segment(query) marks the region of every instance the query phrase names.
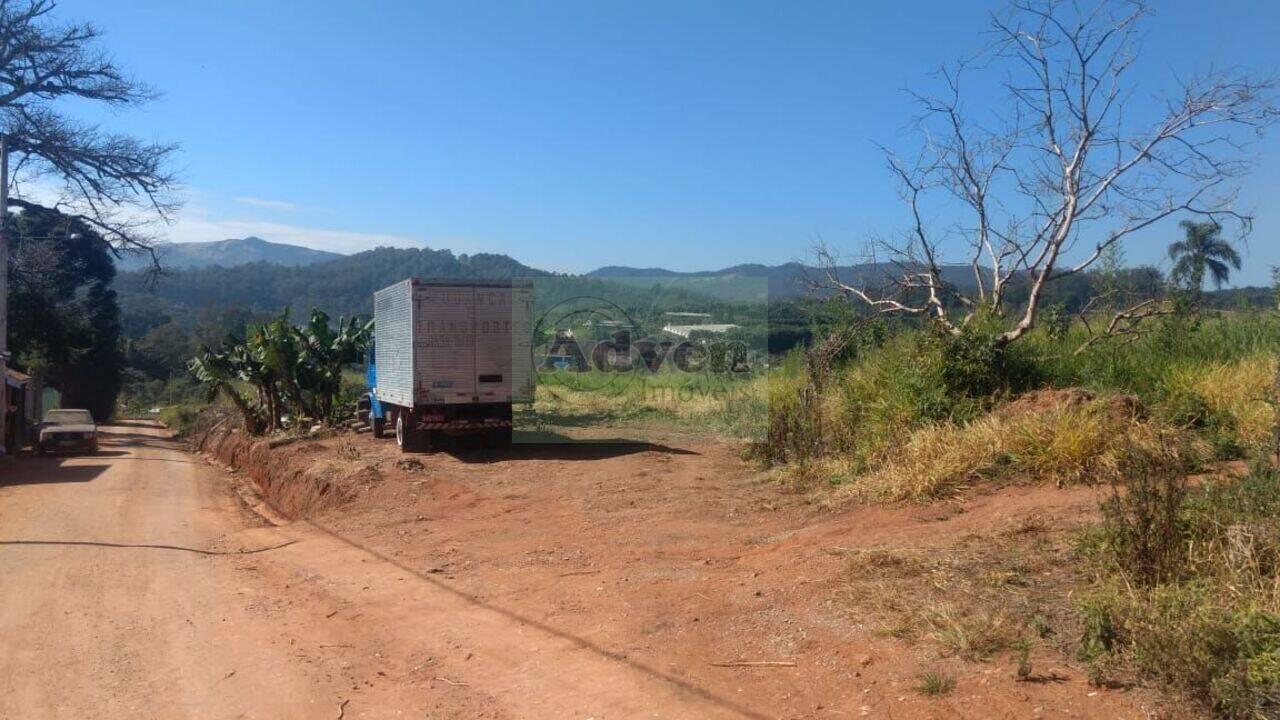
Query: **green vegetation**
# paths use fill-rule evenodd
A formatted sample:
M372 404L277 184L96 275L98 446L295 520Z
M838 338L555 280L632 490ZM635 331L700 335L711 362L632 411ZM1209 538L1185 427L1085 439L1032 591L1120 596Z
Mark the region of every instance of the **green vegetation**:
M1147 455L1126 466L1125 485L1104 506L1104 523L1081 538L1079 551L1095 575L1090 591L1076 602L1084 629L1080 652L1099 682L1126 682L1129 678L1149 680L1206 705L1223 718L1270 718L1280 711L1280 554L1280 475L1274 468L1256 466L1244 477L1214 479L1196 488L1186 485L1185 469L1163 457Z
M1184 221L1179 226L1184 230L1185 238L1170 245L1169 256L1174 263L1170 276L1176 282L1182 283L1193 293L1199 295L1207 275L1216 288L1220 288L1229 280L1231 269L1240 270L1242 262L1239 254L1230 243L1221 238L1222 226L1213 221L1198 222Z
M31 207L16 215L10 251L9 276L9 346L13 355L11 364L61 390L63 406L88 408L97 419L111 418L121 386L121 374L125 361L121 348L120 311L111 284L115 271L107 243L83 221L51 210Z
M539 430L585 426L608 427L620 424L656 423L674 428L708 431L734 438L763 438L768 418L766 389L768 379L761 371L739 374L708 371L686 373L666 370L651 374L641 370L603 381L600 373L556 372L540 375L535 404L517 409L517 418L522 428Z
M1243 457L1268 445L1274 416L1265 394L1274 372L1274 352L1280 345L1280 318L1264 313L1228 313L1209 317L1182 315L1154 318L1144 334L1112 339L1080 350L1090 334L1079 322L1064 329L1040 328L1022 342L1001 348L988 341L994 330L978 323L957 337L908 324L880 334L862 331L849 358L820 368L805 354L794 352L770 378L770 440L755 449L756 456L782 466L785 477L828 481L838 487L834 499L927 500L979 479L1020 478L1061 484L1102 480L1119 462L1121 439L1154 441L1167 435L1180 436L1196 461Z
M231 402L240 415L246 430L254 434L283 428L288 420L296 425L305 419L332 424L354 397L342 398L346 368L360 361L371 337L372 323L361 323L354 318L339 321L336 330L331 326L329 316L314 309L308 322L300 326L293 325L286 310L270 322L249 326L244 339L228 337L217 352L204 347L191 362L191 372L206 389L211 400L219 395Z
M928 696L939 696L948 694L955 688L955 678L937 671L928 671L919 675L916 691Z

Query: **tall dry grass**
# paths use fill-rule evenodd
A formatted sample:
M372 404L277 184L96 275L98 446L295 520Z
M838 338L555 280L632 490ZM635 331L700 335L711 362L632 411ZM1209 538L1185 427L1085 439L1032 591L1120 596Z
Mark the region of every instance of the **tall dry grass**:
M1248 451L1256 451L1270 444L1276 420L1274 388L1277 366L1275 355L1255 354L1230 362L1206 362L1178 366L1172 369L1166 384L1167 397L1204 408L1200 424L1215 424L1232 435Z
M998 477L1064 484L1102 480L1114 467L1118 437L1146 443L1169 433L1182 434L1200 459L1243 457L1269 444L1276 421L1274 398L1275 355L1280 349L1280 318L1266 312L1167 322L1134 342L1096 344L1083 353L1074 352L1086 338L1080 326L1059 337L1040 331L995 360L999 371L994 377L983 369L991 358L971 351L978 341L957 342L917 328L901 331L831 372L815 394L802 362L789 362L770 379L770 442L758 455L781 465L778 474L788 480L825 481L835 486L829 502L923 500L944 496L972 482ZM1025 391L1037 388L1084 388L1096 401L1049 406L1024 414L1001 409Z
M1223 477L1188 488L1180 467L1158 462L1129 468L1125 490L1106 504L1103 523L1080 538L1079 555L1095 575L1092 586L1078 596L1077 605L1083 632L1080 653L1098 682L1148 681L1201 705L1218 717L1246 720L1280 717L1280 477L1273 468L1256 466L1247 477Z
M1008 407L996 410L966 424L934 423L911 432L903 443L883 451L869 471L850 477L831 494L831 504L853 501L926 501L946 496L966 485L985 480L1005 479L1066 484L1101 481L1113 475L1128 445L1166 443L1176 434L1178 442L1190 443L1197 453L1206 454L1204 446L1176 430L1142 416L1132 404L1115 398L1096 398L1088 395L1045 393L1045 406L1033 408Z

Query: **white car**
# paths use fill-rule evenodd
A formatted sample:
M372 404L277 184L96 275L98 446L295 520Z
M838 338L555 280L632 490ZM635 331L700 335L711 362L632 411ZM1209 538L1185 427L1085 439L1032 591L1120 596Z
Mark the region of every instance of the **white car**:
M96 452L98 448L97 426L91 413L83 409L57 409L48 411L38 427L37 453L60 452L73 452L78 451L88 453Z

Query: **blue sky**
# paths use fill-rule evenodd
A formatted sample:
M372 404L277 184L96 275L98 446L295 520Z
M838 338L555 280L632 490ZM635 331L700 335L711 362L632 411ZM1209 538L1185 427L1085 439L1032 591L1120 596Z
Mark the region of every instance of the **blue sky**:
M247 235L347 252L387 243L506 253L536 267L583 272L606 263L704 270L744 262L778 263L804 258L816 236L854 251L869 233L902 228L905 218L874 143L905 147L913 109L902 88L928 85L928 72L979 45L986 18L978 3L901 0L897 2L414 2L174 2L157 0L62 0L60 17L92 20L106 32L105 44L130 71L165 94L146 108L101 117L106 126L182 144L179 167L187 186L187 207L169 237L178 242ZM1243 64L1274 72L1280 64L1280 3L1187 1L1156 3L1143 40L1142 89L1159 87L1172 72L1208 64ZM1280 132L1261 145L1261 166L1244 184L1243 205L1258 215L1243 281L1263 284L1268 266L1280 260ZM1130 262L1156 262L1177 229L1170 224L1139 237L1125 249Z

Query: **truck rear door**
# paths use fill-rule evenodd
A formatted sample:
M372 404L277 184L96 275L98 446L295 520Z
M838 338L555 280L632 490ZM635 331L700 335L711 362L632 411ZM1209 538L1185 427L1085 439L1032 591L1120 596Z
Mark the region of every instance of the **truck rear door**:
M469 286L435 285L423 283L414 287L414 335L415 393L418 403L442 403L449 404L474 402L476 391L475 359L476 337L474 322L475 288Z
M478 402L508 402L512 400L513 363L512 340L513 322L512 291L511 287L475 287L475 294L475 385Z

